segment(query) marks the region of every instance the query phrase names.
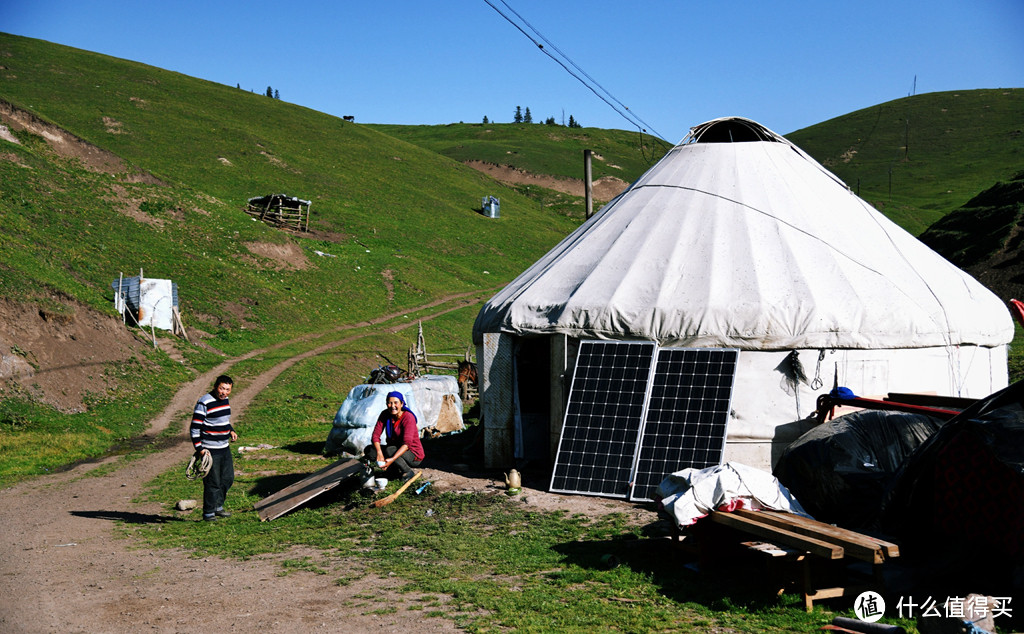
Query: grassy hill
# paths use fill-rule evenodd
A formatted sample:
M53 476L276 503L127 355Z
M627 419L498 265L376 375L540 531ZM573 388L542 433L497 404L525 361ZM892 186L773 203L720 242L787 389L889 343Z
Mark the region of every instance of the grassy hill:
M0 276L0 451L25 457L28 471L102 453L115 441L131 438L182 381L219 363L222 354L237 355L299 336L402 312L462 293L484 297L507 282L578 225L579 216L565 212L574 202L527 187L507 187L462 163L469 161L498 163L554 177L579 178L582 148L595 151L594 178L613 175L631 183L665 151L661 141L627 132L532 125L365 126L252 93L132 62L37 40L0 34ZM789 137L828 165L870 200L879 198L877 170L893 164L898 186L884 209L910 228L947 212L1013 170L1006 166L1020 159L1021 90L919 96L860 112L794 133ZM182 314L194 341L175 343L178 361L166 349L136 348L132 357L107 362L97 358L41 361L44 330L54 351L69 347L61 323L113 323L111 280L139 272L177 282ZM248 197L280 192L314 201L309 233L283 231L253 220L241 210ZM80 414L52 408L45 390L64 390L48 363L79 372L88 382ZM946 133L925 143L911 126L911 151L895 163L907 111L914 124L940 112ZM476 211L482 195L501 197L501 219L485 218ZM465 350L471 316L445 334L445 343ZM351 376L321 380L337 400ZM13 359L29 372L16 378L7 362Z
M916 236L941 217L961 206L976 194L1024 168L1024 88L929 93L892 101L841 116L785 135L845 181L853 190ZM631 183L663 155L671 144L657 138L645 137L643 147L638 134L619 130L577 129L532 124L453 124L441 126L376 125L368 126L464 163L476 161L510 166L531 173L579 179L582 171L580 156L583 148L594 150L593 177L615 176Z
M919 237L924 243L970 273L995 292L1005 301L1024 296L1024 192L1024 170L1008 181L999 183L975 196L962 207L945 216L931 226Z
M844 180L852 189L914 235L918 235L934 222L998 181L1008 180L1024 167L1024 88L929 93L896 100L861 110L785 135Z
M216 336L233 338L239 321L224 306L233 302L251 307L247 320L258 330L277 338L347 320L358 320L451 293L493 287L507 281L574 227L575 222L545 211L541 205L448 158L359 125L278 100L151 67L32 39L1 35L0 48L4 67L1 99L45 122L51 122L123 160L127 171L109 174L83 169L72 161L55 161L40 135L17 132L21 145L4 141L2 229L7 247L0 258L0 276L6 289L23 298L37 287L51 287L98 308L110 294L107 285L121 271L145 270L148 276L172 278L179 284L183 313L194 319L199 312L212 318L202 326ZM287 234L253 221L240 210L249 197L280 192L312 200L311 235ZM248 246L266 243L299 250L308 258L304 268L283 267ZM487 219L473 211L488 192L503 197L502 219ZM163 184L133 183L132 171L151 174ZM140 209L147 223L125 215ZM326 259L312 255L315 249L338 257Z
M508 165L531 173L578 179L583 175L583 150L589 149L593 151L592 178L596 180L605 176L613 176L631 184L663 156L672 145L658 138L627 131L592 128L571 128L538 124L469 124L462 123L440 126L419 126L374 124L369 127L433 151L459 162L479 161L500 165Z
M365 127L278 100L151 67L46 42L3 34L0 42L0 216L0 373L0 451L10 458L9 473L25 475L100 453L140 432L139 422L156 414L180 383L223 359L304 334L362 322L467 292L487 297L579 224L455 161ZM194 343L175 342L182 364L172 360L166 348L136 346L130 357L107 360L93 349L72 360L64 351L71 342L56 324L101 324L77 336L79 344L106 345L95 328L122 328L112 308L110 281L141 270L150 278L168 278L177 283L182 315ZM285 232L254 220L241 209L249 197L281 192L313 201L310 233ZM86 390L80 406L55 410L48 395L72 389L53 378L72 367ZM502 218L490 220L475 211L485 193L502 197ZM467 327L451 345L463 350L470 340Z

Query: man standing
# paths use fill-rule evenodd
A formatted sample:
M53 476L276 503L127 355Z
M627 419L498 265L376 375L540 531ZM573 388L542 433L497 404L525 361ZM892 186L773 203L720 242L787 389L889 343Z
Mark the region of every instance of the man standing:
M198 399L190 426L190 436L195 449L197 461L202 460L203 456L208 453L212 459L212 465L208 473L204 476L203 519L209 521L230 517L230 513L224 509L224 504L227 493L234 481L233 463L229 443L238 437L230 422L230 410L229 397L234 381L227 375L221 375L216 380L212 391Z

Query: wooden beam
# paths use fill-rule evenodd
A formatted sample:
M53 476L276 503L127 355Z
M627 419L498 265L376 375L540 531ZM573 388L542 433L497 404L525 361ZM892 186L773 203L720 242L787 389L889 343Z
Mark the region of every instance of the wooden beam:
M899 548L897 544L793 514L774 511L756 511L740 510L735 512L750 519L843 546L847 555L871 563L879 563L899 556Z
M763 538L772 542L803 550L826 559L841 559L845 556L843 546L828 542L781 528L771 526L733 512L711 512L709 518L714 522Z

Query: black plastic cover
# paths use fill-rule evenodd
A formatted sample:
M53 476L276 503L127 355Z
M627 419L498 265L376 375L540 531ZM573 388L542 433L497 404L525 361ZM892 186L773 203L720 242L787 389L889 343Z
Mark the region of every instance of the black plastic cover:
M941 427L943 421L926 415L875 410L863 410L836 418L813 428L790 445L782 454L773 473L790 491L807 511L818 520L855 530L873 528L877 525L884 498L904 460Z

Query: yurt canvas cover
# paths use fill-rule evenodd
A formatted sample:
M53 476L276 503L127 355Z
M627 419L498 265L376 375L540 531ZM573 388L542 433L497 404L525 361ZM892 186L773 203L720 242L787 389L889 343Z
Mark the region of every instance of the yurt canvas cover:
M729 436L734 451L724 457L765 467L795 437L814 408L814 397L837 381L862 396L898 391L981 397L1007 385L1006 354L1014 330L1008 311L994 294L883 216L795 145L753 121L728 117L701 124L630 187L496 295L481 310L474 326L474 340L479 347L488 462L498 466L513 457L517 410L513 353L525 346L549 354L551 438L555 438L571 368L573 343L585 339L648 340L668 347L720 347L741 349ZM537 338L549 338L549 344L537 346ZM515 362L529 361L520 353Z

